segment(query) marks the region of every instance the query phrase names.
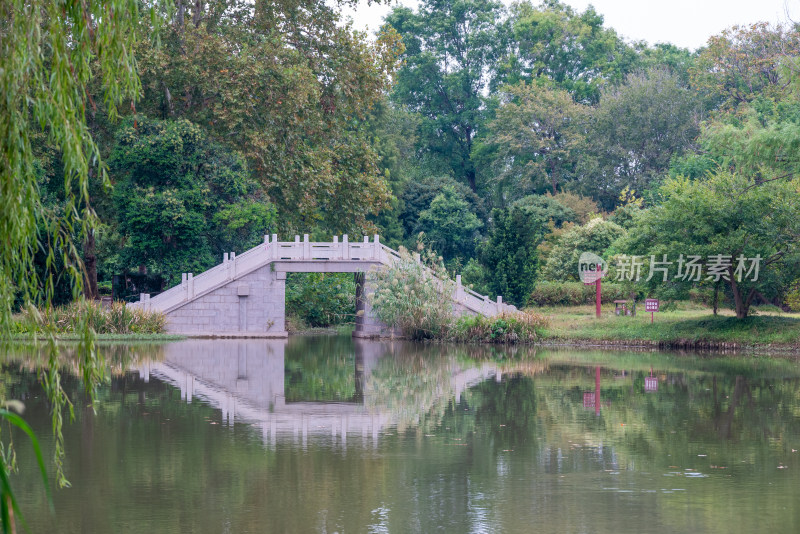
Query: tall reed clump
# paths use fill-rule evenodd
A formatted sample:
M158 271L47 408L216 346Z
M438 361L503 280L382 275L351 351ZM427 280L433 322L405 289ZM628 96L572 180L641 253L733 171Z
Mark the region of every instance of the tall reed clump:
M422 251L419 260L401 246L399 252L400 256L392 266L382 268L369 274L375 284L375 291L369 296L371 305L380 320L391 327L398 328L404 336L415 340L446 337L453 320L452 300L447 296L453 293L455 285L450 279L440 258L430 251Z
M30 308L26 310L17 318L16 331L20 333L37 333L41 332L72 333L79 332L80 325L87 324L96 334L157 334L166 332L166 318L162 313L127 307L124 302L114 302L108 310L98 302L93 301L79 300L64 306L42 309Z
M472 316L464 316L455 321L448 337L451 341L481 343L501 343L505 344L526 343L533 343L542 337L548 322L544 316L531 312L516 312L514 313L502 313L494 317Z

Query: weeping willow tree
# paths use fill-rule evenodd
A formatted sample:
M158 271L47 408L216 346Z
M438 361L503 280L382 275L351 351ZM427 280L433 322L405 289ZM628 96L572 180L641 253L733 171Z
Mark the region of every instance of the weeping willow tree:
M55 277L66 272L72 282L73 296L77 298L83 288L82 264L76 244L93 232L95 217L89 202L89 179L92 175L108 185L106 169L86 122L87 111L102 106L113 120L122 105L132 105L140 90L133 53L140 17L140 7L149 3L135 0L1 0L0 5L0 338L7 338L12 326L12 313L16 304L46 306L52 298ZM56 440L55 463L59 485L67 485L63 470L62 415L73 410L61 384L55 339L49 336L50 362L42 368L42 381L51 403L53 429ZM43 137L58 153L63 171L65 202L56 210L47 210L42 203L38 186L33 139ZM94 347L94 336L89 326L84 324L80 366L86 387L90 390L103 378L103 366ZM17 509L6 478L9 455L3 454L0 476L2 495L0 502L4 532L13 529L13 514ZM103 82L103 102L95 102L85 88L95 76ZM37 274L34 258L40 251L47 258L44 274ZM153 24L158 20L157 6L151 5L150 14ZM12 415L0 414L13 425L20 422Z

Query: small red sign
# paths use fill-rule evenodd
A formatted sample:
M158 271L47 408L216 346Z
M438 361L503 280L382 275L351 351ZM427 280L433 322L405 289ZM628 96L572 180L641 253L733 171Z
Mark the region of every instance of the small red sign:
M646 299L645 302L645 311L650 312L658 312L659 310L659 300L657 299Z

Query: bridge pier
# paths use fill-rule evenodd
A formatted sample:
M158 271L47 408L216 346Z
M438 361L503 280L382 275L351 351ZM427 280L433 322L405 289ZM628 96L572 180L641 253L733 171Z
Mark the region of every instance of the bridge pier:
M283 338L288 336L285 326L285 292L286 272L275 272L270 265L266 265L225 285L200 296L167 313L168 332L186 334L195 337L213 336L218 337L250 337Z
M373 293L375 289L371 279L371 273L355 272L356 298L356 310L355 327L353 331L353 337L370 339L379 338L398 337L402 334L396 329L391 328L378 319L370 303L369 296Z

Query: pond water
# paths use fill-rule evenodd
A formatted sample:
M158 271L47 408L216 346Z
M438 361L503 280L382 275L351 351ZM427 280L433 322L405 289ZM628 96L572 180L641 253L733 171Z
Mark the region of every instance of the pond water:
M347 337L296 337L286 341L246 340L190 340L162 345L110 346L102 348L114 368L110 383L100 388L95 406L88 407L77 378L64 378L75 404L75 422L65 426L67 475L73 487L54 491L55 514L51 514L25 437L14 434L20 472L11 480L31 532L90 533L403 532L649 532L800 533L800 365L796 361L740 356L440 346L351 340ZM22 398L27 406L25 416L42 439L46 455L52 455L50 419L35 372L35 354L20 348L5 356L2 379L7 398Z

